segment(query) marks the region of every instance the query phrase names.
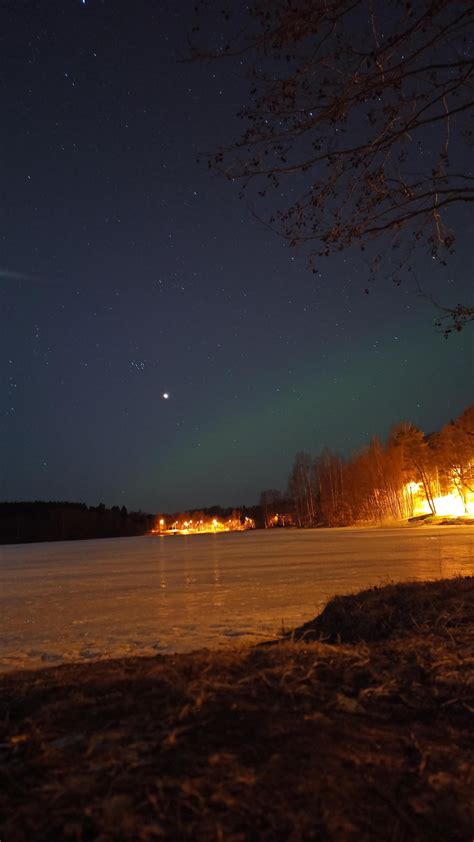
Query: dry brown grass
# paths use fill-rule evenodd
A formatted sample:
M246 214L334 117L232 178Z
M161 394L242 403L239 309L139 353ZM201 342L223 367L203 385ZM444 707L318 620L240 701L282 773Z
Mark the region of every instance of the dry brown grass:
M295 630L290 635L293 639L318 640L331 643L346 643L373 642L422 634L449 635L451 628L459 633L461 629L468 635L473 632L474 576L426 582L409 582L376 587L352 595L333 598L318 617Z
M422 585L392 586L330 603L314 625L314 633L337 639L337 624L343 619L340 636L357 642L332 645L315 641L287 641L268 647L66 666L2 677L1 714L0 838L2 842L42 840L200 840L208 842L333 841L412 842L426 840L472 842L474 823L474 578Z

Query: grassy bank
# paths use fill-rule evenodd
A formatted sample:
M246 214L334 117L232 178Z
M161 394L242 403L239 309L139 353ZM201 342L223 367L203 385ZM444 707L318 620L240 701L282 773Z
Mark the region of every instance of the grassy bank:
M211 842L285 841L443 840L471 842L474 825L474 577L424 584L394 585L331 601L319 618L299 629L291 640L249 649L69 665L48 670L7 675L1 679L1 710L0 837L4 842L29 840L205 840Z

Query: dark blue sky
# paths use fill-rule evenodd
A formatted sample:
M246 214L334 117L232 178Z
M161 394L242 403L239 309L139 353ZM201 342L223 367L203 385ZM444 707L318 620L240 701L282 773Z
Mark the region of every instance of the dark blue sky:
M367 269L352 252L324 263L320 277L307 271L304 255L291 251L253 219L236 188L195 160L235 133L235 113L246 97L246 87L226 65L182 63L193 3L88 1L31 2L4 0L0 12L1 30L2 173L0 285L1 328L0 499L66 499L159 511L203 505L253 503L264 487L284 487L294 453L305 448L315 453L326 445L346 454L376 434L385 436L394 422L407 418L429 432L457 415L472 399L472 331L446 340L434 329L435 310L407 284L399 290L383 279L365 296ZM472 270L462 236L447 276L421 259L417 271L421 284L446 304L466 300ZM460 234L469 232L468 219L459 220Z

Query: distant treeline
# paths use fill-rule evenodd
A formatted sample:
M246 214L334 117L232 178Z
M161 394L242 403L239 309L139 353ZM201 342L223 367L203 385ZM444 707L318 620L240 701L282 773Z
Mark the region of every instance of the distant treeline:
M168 524L174 521L180 521L184 519L205 520L209 520L215 518L221 521L225 521L231 518L239 517L243 520L247 517L253 520L257 528L263 528L265 525L261 505L252 506L226 507L215 505L207 508L197 508L184 511L169 513L163 513L161 516L166 519Z
M128 512L125 506L108 508L102 503L95 507L81 503L61 502L6 502L0 503L0 544L118 537L135 536L147 533L154 524L155 516L141 512Z

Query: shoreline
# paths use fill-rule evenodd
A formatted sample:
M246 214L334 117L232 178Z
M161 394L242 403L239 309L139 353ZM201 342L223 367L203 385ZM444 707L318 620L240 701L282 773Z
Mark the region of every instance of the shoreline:
M273 532L286 534L294 532L356 530L382 530L412 528L427 526L437 526L463 527L474 525L474 518L468 516L450 518L443 516L418 516L411 519L386 523L359 523L341 526L325 526L303 527L294 526L266 528L260 527L244 530L224 530L215 532L163 533L144 532L140 534L119 536L115 535L79 538L58 538L41 541L8 541L4 543L0 542L0 547L21 546L50 543L55 544L61 543L120 540L141 538L145 537L156 538L183 537L187 538L196 536L205 537L219 535L230 535L260 532Z
M0 836L18 841L56 839L205 840L355 840L471 840L473 822L474 752L474 576L446 580L390 585L331 600L321 614L288 637L262 646L75 664L1 676L3 791L0 795Z

